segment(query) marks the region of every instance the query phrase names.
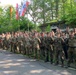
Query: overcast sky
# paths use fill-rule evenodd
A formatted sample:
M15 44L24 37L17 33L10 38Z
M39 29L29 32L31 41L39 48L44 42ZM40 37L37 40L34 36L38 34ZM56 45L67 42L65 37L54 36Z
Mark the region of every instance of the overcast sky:
M21 0L0 0L2 6L4 6L8 4L15 6L16 6L16 3L21 4Z
M23 0L0 0L0 5L2 6L9 5L7 4L12 5L15 7L16 7L16 3L19 3L17 4L21 5L21 1ZM31 18L28 14L28 17L31 21ZM31 1L29 0L28 0L29 2Z

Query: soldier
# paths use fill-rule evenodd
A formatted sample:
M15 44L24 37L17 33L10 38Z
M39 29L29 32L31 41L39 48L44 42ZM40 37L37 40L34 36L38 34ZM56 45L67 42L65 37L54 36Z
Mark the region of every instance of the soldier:
M40 53L39 49L40 51L39 45L40 39L38 37L38 33L36 31L34 34L35 38L34 36L34 50L35 58L38 58L39 60L39 53L40 55L39 51Z
M13 49L13 43L12 38L13 40L13 36L11 34L10 43L10 50L12 53Z
M18 32L17 40L19 53L21 53L21 43L22 41L21 36L21 32Z
M35 53L34 46L34 41L35 43L34 39L35 37L33 32L30 37L30 41L31 49L31 56L35 57Z
M11 33L10 43L11 53L13 50L13 44L14 32Z
M53 56L54 52L54 33L52 31L50 34L50 59L51 65L53 63L54 55Z
M48 62L49 61L49 57L50 47L50 41L49 32L47 32L46 36L44 42L45 40L45 62Z
M64 65L63 61L64 59L63 54L64 56L62 45L63 40L62 39L60 36L60 33L59 33L55 35L57 35L57 36L54 41L54 45L55 53L55 65L58 65L59 63L59 58L61 62L62 67Z
M68 50L68 61L67 66L69 67L71 63L74 63L72 62L76 61L76 37L74 36L74 32L71 32L68 42L69 49Z
M9 42L9 36L7 32L6 34L6 49L8 49L9 44L8 40ZM8 43L8 44L7 45L7 43Z
M23 52L24 52L24 38L23 34L25 33L21 33L20 43L21 41L20 48L20 53Z
M61 32L62 34L61 29L57 28L56 30L56 34L59 33L61 34Z
M76 28L74 28L74 31L73 29L74 32L75 37L76 35Z
M12 40L13 46L13 52L15 53L17 49L17 35L14 33Z
M64 34L63 32L61 38L62 36L63 40L62 44L65 56L66 61L68 58L68 37L67 39L65 32Z
M26 40L26 34L24 32L23 37L23 41L22 39L23 43L23 48L24 46L23 54L26 55L26 42L27 38Z
M0 48L2 48L2 35L0 35Z
M45 52L46 50L45 54L46 52L45 56L46 54L45 61L48 62L49 61L49 57L50 55L50 61L52 65L53 61L53 41L52 34L51 33L47 33L47 36L45 41L46 43L46 48ZM51 54L49 54L49 53L50 53Z
M3 43L5 43L4 38L5 40L5 35L6 34L2 33L2 48L4 49L5 48L5 44Z
M69 35L70 30L69 27L66 27L66 29L65 33Z
M27 33L26 42L26 55L30 56L29 55L30 45L30 38L28 34Z
M40 41L42 42L39 43L40 49L40 55L41 59L46 60L44 59L45 57L45 48L46 50L45 45L45 36L43 32L42 32L40 37Z
M4 45L6 50L7 50L9 46L9 42L8 41L9 39L8 33L7 32L4 39ZM8 44L7 44L8 43Z
M31 32L29 35L29 40L28 38L29 42L28 47L29 51L28 49L29 54L29 58L33 53L32 50L34 49L33 46L34 43Z

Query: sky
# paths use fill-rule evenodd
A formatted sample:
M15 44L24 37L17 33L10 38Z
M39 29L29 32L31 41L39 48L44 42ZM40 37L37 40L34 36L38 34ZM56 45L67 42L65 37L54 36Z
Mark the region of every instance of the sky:
M2 6L9 5L13 5L15 8L17 3L19 4L17 5L21 5L21 1L24 1L22 0L0 0L0 5ZM31 21L31 18L28 14L28 17ZM31 1L29 0L28 0L29 2ZM23 0L25 1L27 0Z
M21 0L0 0L0 5L4 6L9 4L10 5L16 6L16 3L21 4Z

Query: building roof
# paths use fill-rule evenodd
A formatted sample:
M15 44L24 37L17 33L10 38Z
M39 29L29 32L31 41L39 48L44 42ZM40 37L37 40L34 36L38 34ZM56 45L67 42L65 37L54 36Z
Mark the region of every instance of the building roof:
M46 27L47 25L56 26L60 25L61 24L65 24L65 21L57 21L59 22L54 22L43 24L39 27L41 28L42 27Z

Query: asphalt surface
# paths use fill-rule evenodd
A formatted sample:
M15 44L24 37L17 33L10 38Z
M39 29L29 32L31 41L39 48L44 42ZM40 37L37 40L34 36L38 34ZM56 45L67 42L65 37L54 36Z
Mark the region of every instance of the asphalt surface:
M5 50L0 50L0 75L76 75L76 69L72 68L64 68L63 66L63 68L60 66L56 66L52 65L48 62L49 63L42 62L44 61L39 61L35 59L29 58L20 54L16 54L9 52Z

